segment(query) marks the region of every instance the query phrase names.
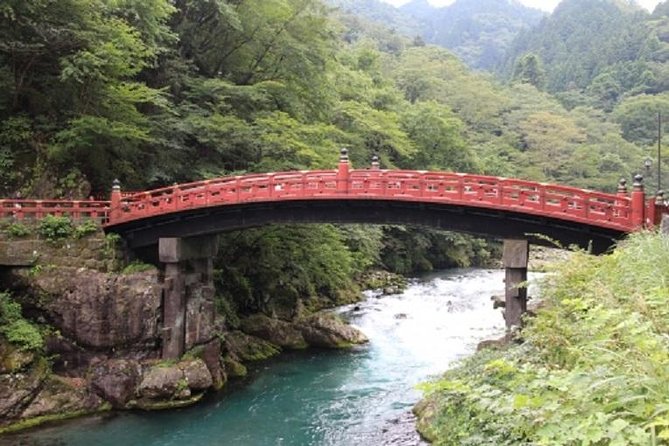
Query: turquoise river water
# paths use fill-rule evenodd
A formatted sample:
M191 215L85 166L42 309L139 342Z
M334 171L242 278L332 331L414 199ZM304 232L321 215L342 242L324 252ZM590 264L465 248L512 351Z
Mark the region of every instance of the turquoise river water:
M370 344L347 351L311 351L286 354L277 359L257 365L247 379L193 407L165 412L120 412L65 422L16 435L0 437L0 445L61 446L214 446L353 446L382 445L413 446L423 444L416 433L411 408L421 397L416 385L445 370L461 357L472 353L480 340L502 335L503 321L500 310L493 310L490 296L503 291L503 270L462 269L434 274L413 281L405 292L399 295L379 297L371 292L364 303L337 310L370 338Z

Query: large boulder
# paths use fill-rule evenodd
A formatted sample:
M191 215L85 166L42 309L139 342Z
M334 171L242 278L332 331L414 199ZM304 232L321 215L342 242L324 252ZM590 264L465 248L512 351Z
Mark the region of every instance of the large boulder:
M246 333L262 339L286 349L303 349L308 347L308 345L299 329L292 324L282 320L271 318L263 314L255 314L241 321L241 329Z
M154 401L185 400L190 399L193 393L201 393L213 385L212 375L202 359L190 359L175 364L167 363L157 363L145 370L142 380L139 385L136 392L143 401L139 406L148 407L146 401Z
M187 385L185 381L183 371L175 365L167 365L159 364L148 369L144 375L142 380L137 390L139 395L144 398L155 400L166 399L172 399L178 390L183 390Z
M142 374L142 367L138 361L132 360L114 359L102 362L92 367L90 375L90 381L92 390L109 402L116 408L123 408L127 407L128 403L135 398L136 389L140 381Z
M181 362L178 366L182 371L185 382L191 390L205 390L211 387L213 384L212 376L206 364L201 360L189 360Z
M359 330L347 324L337 316L331 313L317 313L299 321L298 326L304 338L308 344L315 347L332 348L346 348L358 344L362 344L368 342L368 338Z

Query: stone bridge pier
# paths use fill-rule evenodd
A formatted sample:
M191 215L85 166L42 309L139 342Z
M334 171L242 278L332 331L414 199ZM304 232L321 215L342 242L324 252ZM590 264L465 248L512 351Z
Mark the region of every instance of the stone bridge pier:
M525 284L527 280L527 273L529 254L529 244L528 240L520 239L505 239L503 245L503 265L505 269L505 320L507 329L510 330L514 327L521 327L523 314L527 311L527 288Z
M218 236L204 236L184 238L159 238L159 259L164 266L162 359L176 359L195 346L208 343L215 338L215 290L213 280L213 261L218 249Z

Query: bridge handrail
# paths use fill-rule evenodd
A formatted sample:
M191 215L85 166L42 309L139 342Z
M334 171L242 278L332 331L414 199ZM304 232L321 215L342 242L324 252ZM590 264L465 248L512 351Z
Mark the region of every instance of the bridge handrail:
M203 207L248 203L252 202L309 199L366 199L373 198L403 200L418 199L429 202L485 207L524 212L569 220L575 220L625 230L632 229L631 201L629 197L581 189L574 187L474 174L426 171L378 170L352 170L342 179L338 170L296 171L246 175L220 178L170 186L123 197L120 209L112 209L111 224L117 224L153 216Z
M59 217L66 216L76 220L92 219L100 223L107 223L110 209L110 202L97 200L56 200L0 199L0 218L6 218L10 217L21 221L38 220L50 215Z
M118 191L111 201L39 200L0 200L0 218L11 217L18 219L40 219L47 215L66 215L75 219L92 218L108 225L114 225L160 215L208 207L267 201L318 199L373 199L415 201L495 209L543 216L595 225L625 231L635 230L638 226L633 210L633 199L625 194L610 194L573 187L508 178L450 172L369 169L352 170L340 169L247 174L172 185L152 190L129 194Z

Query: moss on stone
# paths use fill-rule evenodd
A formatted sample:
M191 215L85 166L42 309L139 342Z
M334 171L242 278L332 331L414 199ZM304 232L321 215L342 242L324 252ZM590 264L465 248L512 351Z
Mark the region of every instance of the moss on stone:
M82 410L46 415L18 421L16 422L0 428L0 434L16 432L41 425L46 423L59 421L110 411L113 407L108 403L104 403L101 407L95 410L91 411Z
M136 403L136 407L143 410L163 410L179 408L186 407L194 404L198 402L203 397L203 393L199 393L187 399L179 400L165 400L161 401L143 400L138 400Z

